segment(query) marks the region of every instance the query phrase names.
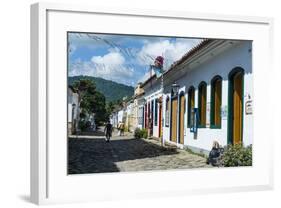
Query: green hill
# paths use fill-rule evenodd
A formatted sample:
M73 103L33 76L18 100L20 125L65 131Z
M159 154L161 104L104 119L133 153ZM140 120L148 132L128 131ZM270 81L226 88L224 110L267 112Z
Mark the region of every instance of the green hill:
M71 77L68 77L68 85L72 85L75 81L82 79L88 79L93 80L96 85L97 90L102 93L103 93L106 98L106 101L115 101L119 99L121 99L126 96L129 97L131 97L134 93L134 88L131 86L129 86L111 81L110 80L106 80L102 78L97 77L85 76L75 76Z

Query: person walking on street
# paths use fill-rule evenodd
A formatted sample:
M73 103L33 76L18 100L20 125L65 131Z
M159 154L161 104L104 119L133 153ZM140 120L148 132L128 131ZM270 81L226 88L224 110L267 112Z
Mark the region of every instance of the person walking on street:
M106 124L105 129L104 127L104 131L106 138L106 142L109 142L112 135L112 125L109 120Z

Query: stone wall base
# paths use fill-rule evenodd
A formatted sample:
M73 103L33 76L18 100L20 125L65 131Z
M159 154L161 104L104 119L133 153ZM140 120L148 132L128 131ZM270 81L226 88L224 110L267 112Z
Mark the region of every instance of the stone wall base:
M184 149L188 149L195 153L200 154L202 154L208 157L209 155L209 153L210 151L196 147L187 145L184 145Z

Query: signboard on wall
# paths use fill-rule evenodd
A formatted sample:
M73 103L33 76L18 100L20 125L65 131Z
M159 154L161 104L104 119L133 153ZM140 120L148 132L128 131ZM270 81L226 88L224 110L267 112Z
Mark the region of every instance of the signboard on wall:
M245 109L246 115L252 115L253 112L252 107L252 100L247 100L249 101L246 101L245 105Z

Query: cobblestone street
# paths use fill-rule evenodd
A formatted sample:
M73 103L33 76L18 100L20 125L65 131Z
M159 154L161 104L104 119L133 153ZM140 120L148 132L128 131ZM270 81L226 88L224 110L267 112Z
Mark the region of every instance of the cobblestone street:
M151 170L183 169L196 168L208 168L212 167L206 164L206 159L204 158L190 153L185 150L178 149L170 147L161 147L160 143L155 140L141 139L135 139L132 135L118 136L116 132L113 133L113 137L109 143L105 142L105 138L100 131L100 134L93 136L78 136L70 137L68 143L68 159L69 157L68 166L68 173L71 174L92 173L138 171Z

